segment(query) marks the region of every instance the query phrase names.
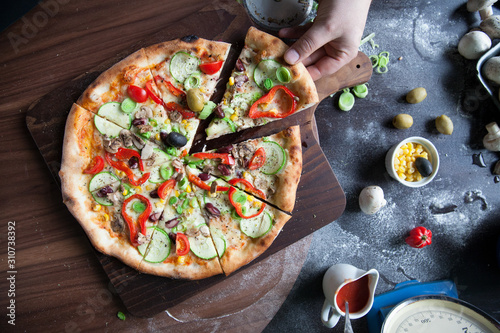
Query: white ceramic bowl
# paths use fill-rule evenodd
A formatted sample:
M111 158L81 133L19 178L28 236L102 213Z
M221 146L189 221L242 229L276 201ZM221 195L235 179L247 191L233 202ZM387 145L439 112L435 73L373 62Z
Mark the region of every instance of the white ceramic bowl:
M388 152L386 156L385 163L386 169L390 176L402 184L409 187L420 187L425 185L432 181L436 175L438 171L439 167L439 157L438 152L435 146L428 140L422 137L418 137L410 137L398 143L391 148ZM432 165L433 169L432 173L427 177L423 177L423 179L419 181L412 182L403 180L399 178L394 167L394 161L398 148L409 142L421 144L428 153L429 159Z

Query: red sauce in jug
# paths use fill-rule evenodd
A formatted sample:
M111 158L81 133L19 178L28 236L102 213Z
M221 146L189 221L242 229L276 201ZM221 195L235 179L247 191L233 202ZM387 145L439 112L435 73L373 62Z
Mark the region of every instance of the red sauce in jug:
M370 294L369 288L370 276L366 275L361 278L352 282L350 282L341 287L337 294L336 301L339 309L345 312L345 301L347 301L349 305L349 313L355 313L361 311L365 307L368 302Z

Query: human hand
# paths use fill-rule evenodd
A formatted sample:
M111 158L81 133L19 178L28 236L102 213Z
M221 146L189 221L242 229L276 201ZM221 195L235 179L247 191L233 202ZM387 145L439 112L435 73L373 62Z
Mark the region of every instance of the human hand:
M302 61L315 81L322 77L336 72L343 66L356 57L366 21L371 0L321 0L319 4L317 17L312 24L293 28L287 28L279 30L279 36L285 38L298 39L285 54L285 61L291 65Z

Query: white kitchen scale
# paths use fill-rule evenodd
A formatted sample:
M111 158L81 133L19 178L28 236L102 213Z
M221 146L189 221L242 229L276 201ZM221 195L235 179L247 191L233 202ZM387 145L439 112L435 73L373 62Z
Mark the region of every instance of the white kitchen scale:
M398 283L393 290L376 296L371 310L366 316L370 332L395 333L481 333L500 333L500 323L485 312L466 302L459 299L455 284L449 280L422 283L415 280Z

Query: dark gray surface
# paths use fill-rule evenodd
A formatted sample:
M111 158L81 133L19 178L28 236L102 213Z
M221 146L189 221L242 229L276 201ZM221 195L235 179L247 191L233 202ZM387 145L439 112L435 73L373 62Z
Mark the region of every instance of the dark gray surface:
M324 331L343 332L343 318L332 331L321 325L320 314L323 303L322 278L328 267L338 263L348 263L365 270L376 268L381 275L376 294L392 290L396 283L414 279L424 282L445 279L454 279L461 299L472 303L500 321L500 270L497 258L497 242L500 235L500 183L495 183L491 168L500 158L500 154L487 151L482 144L486 124L492 121L500 122L500 112L486 95L476 77L475 68L476 61L465 60L457 52L458 41L469 29L479 24L479 15L466 12L465 1L373 1L364 35L375 32L376 50L368 44L361 48L368 56L383 51L390 51L389 72L383 75L375 73L369 83L369 93L366 99L357 99L354 108L346 113L337 108L337 96L323 100L316 112L321 145L346 194L347 206L343 215L336 221L316 232L305 264L288 298L264 332L289 331L313 332ZM408 188L390 178L384 167L385 154L392 145L410 136L422 136L432 141L439 151L441 164L438 174L432 183L420 188ZM362 188L369 185L378 185L384 189L387 205L376 215L366 215L359 210L358 196ZM420 249L410 248L404 241L410 230L420 224L433 231L433 245ZM448 115L454 123L454 132L450 137L437 133L433 119L442 114ZM409 130L397 130L391 126L391 119L400 112L412 115L415 123ZM407 92L418 86L426 87L428 96L421 104L411 105L403 100ZM352 320L354 332L367 332L366 319ZM482 153L487 167L483 168L473 164L472 155Z

